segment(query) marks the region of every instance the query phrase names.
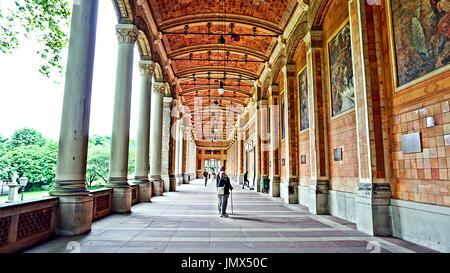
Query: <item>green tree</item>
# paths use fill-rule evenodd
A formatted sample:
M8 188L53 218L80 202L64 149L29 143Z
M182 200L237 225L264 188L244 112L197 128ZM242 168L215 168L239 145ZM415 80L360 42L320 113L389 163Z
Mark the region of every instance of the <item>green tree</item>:
M12 8L4 9L0 9L0 52L6 53L10 53L15 49L19 47L22 37L29 39L35 39L42 48L37 48L37 54L43 59L43 63L38 71L49 78L51 73L54 69L61 74L63 73L62 54L62 50L68 46L68 27L70 23L71 8L68 0L16 0Z
M8 142L8 148L11 150L20 146L36 145L39 146L46 144L46 140L42 135L41 133L34 129L30 128L21 128L23 129L16 130L13 134L11 138Z
M8 169L8 180L10 180L12 173L17 172L19 176L26 176L31 183L48 184L52 183L54 181L56 168L58 147L56 142L49 141L45 144L40 146L36 145L29 145L25 146L23 145L15 147L6 153L6 157L8 161L9 168Z
M86 181L88 186L92 186L92 182L97 181L95 180L102 179L106 183L107 181L109 170L110 150L109 145L90 145L88 153L88 159L86 175Z

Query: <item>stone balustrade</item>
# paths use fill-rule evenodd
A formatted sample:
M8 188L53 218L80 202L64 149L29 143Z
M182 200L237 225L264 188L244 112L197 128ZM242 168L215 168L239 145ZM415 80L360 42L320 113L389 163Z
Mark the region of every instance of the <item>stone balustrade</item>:
M57 220L57 208L59 201L59 197L47 197L42 199L30 200L19 202L0 204L0 253L8 253L20 251L47 240L54 237ZM92 222L112 213L112 204L113 190L109 188L103 189L89 191L93 198L93 205ZM133 205L139 202L139 189L138 185L132 185L132 203Z
M54 235L56 224L56 214L59 198L49 197L43 199L18 202L3 204L0 205L0 253L15 252L26 248L41 242L50 238Z

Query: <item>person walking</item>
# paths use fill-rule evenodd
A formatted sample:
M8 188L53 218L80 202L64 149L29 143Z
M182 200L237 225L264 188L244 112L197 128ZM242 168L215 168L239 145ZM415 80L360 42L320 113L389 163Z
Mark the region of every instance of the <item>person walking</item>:
M230 194L230 190L233 190L233 186L232 188L229 177L227 176L225 172L224 167L222 167L222 170L219 175L220 179L218 185L218 208L220 215L220 217L228 217L228 215L226 212L227 205L228 203L228 199Z
M208 173L206 169L207 168L205 168L203 173L205 181L205 188L207 186L208 178Z
M243 184L242 189L246 188L245 187L246 184L248 188L249 187L248 174L247 170L244 174Z

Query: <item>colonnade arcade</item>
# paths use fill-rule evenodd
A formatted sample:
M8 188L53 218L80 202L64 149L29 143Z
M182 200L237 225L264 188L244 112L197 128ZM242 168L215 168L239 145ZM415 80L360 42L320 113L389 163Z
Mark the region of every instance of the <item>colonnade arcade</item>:
M139 202L151 202L151 196L162 195L164 191L173 191L182 183L188 183L190 178L194 178L195 165L186 166L183 161L195 162L195 145L181 113L178 109L177 101L172 99L170 87L165 78L159 63L153 59L147 38L134 24L120 23L115 27L118 41L117 68L115 90L109 177L106 187L113 189L111 211L117 213L126 213L131 211L132 195L131 185L139 185ZM81 1L73 6L69 53L67 67L55 186L49 194L59 197L58 224L57 232L62 235L70 235L81 234L91 229L93 199L85 185L93 69L95 50L96 24L98 9L98 1ZM139 69L141 76L140 83L138 129L136 142L135 179L128 179L128 156L130 133L130 118L132 79L133 69ZM141 59L137 65L133 63L136 43L138 45ZM175 149L174 157L169 160L170 149Z
M450 157L450 68L449 63L450 45L442 31L422 22L423 40L405 35L400 22L416 21L416 9L442 23L442 12L433 2L389 0L374 1L358 0L214 1L113 0L119 22L116 28L119 46L118 50L109 180L107 186L113 190L112 211L118 213L130 212L132 195L130 185L139 186L139 200L149 202L152 196L175 190L181 184L202 176L202 162L212 158L222 160L233 182L242 184L246 173L252 190L265 193L286 203L305 205L312 214L329 214L355 223L359 231L376 236L395 236L439 250L448 249ZM84 0L74 4L55 187L50 194L59 197L58 233L74 236L89 230L92 222L92 200L85 186L87 148L98 0ZM141 72L139 116L136 153L136 173L133 179L127 178L132 70L138 68ZM133 51L137 44L141 59L139 64L133 64ZM222 157L207 155L203 152L217 149ZM416 223L417 217L430 224L425 227ZM423 58L425 53L434 51L433 58Z

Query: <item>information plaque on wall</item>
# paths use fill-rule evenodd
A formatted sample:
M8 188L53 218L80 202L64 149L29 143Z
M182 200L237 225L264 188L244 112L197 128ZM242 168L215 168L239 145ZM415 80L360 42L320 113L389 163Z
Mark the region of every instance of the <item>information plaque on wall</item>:
M421 135L420 131L415 133L407 134L401 136L401 140L402 150L403 153L415 153L422 152Z
M342 148L334 148L334 161L342 161Z
M285 160L284 157L281 161L282 166L285 166Z

